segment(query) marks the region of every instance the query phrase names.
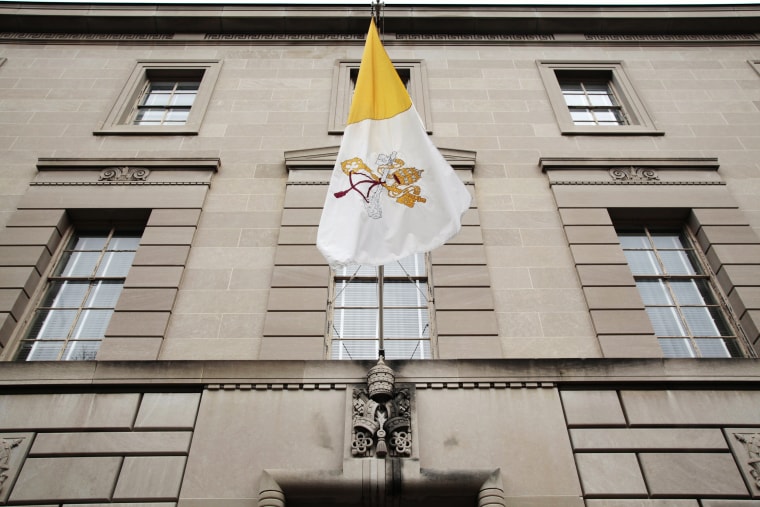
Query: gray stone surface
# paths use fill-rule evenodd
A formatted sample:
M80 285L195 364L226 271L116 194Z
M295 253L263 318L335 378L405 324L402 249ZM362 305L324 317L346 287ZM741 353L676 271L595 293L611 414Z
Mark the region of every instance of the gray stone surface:
M137 457L125 457L113 495L114 500L118 501L131 500L141 501L174 500L178 497L186 460L186 456L135 456Z
M640 453L639 458L650 491L653 496L680 496L715 497L748 496L748 492L740 473L732 456L727 453Z
M760 507L760 500L733 500L725 499L721 500L713 499L703 499L702 502L702 507Z
M140 431L142 432L82 432L60 433L39 433L29 454L33 456L44 455L69 455L74 456L97 455L121 455L188 453L192 433L187 431L159 432Z
M123 459L119 457L62 457L58 458L30 458L26 460L12 492L10 500L22 502L43 502L66 500L70 501L74 500L107 501L110 497Z
M584 503L582 499L578 497L568 496L506 496L505 499L507 505L511 507L583 507Z
M610 499L598 500L590 499L586 501L586 507L700 507L698 500L660 500L638 499L630 499L620 500ZM722 507L732 507L728 505L718 504ZM705 507L704 499L701 507Z
M613 390L601 391L584 391L562 390L561 395L566 420L569 426L598 426L602 425L611 426L621 426L626 424L625 417L618 398L617 392Z
M641 451L659 449L666 450L727 450L727 445L722 433L719 429L692 429L684 428L670 429L658 428L636 429L623 428L591 429L579 429L570 429L571 440L576 451L595 450Z
M258 494L257 485L262 470L269 468L285 468L339 470L342 462L345 442L346 390L283 391L259 391L232 390L228 391L206 391L203 396L180 497L190 499L237 499L253 498ZM310 453L302 453L301 449L309 447Z
M642 475L636 455L632 453L576 453L575 457L585 497L644 497L648 495L647 486Z
M497 468L510 471L503 475L504 486L511 496L568 496L581 495L566 428L562 421L559 395L554 389L519 389L430 389L417 392L416 406L419 412L420 467L440 469ZM547 463L551 463L551 481L546 481L544 473ZM519 455L519 466L508 465ZM474 420L478 421L478 431L472 431ZM467 406L467 410L453 409Z
M639 335L598 335L600 347L605 358L656 358L663 357L663 353L655 334L643 334Z
M142 398L135 423L135 428L146 429L193 429L199 403L201 397L200 393L145 393Z
M135 393L84 393L80 394L56 394L0 395L0 430L25 429L102 428L125 429L130 428L134 419L139 401L139 395Z
M760 392L750 391L682 390L628 391L624 390L620 393L630 425L652 425L719 424L748 425L757 424L760 419L760 414L754 409L760 401Z

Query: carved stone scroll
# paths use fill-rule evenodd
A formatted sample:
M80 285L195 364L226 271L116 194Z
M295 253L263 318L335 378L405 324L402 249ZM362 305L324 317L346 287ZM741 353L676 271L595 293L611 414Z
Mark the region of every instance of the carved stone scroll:
M112 167L102 170L99 177L99 181L121 182L134 181L146 181L149 174L150 174L150 170L146 168L124 166L126 167Z
M655 181L659 181L659 175L655 169L642 167L616 167L609 170L610 176L616 181L625 181L638 182Z

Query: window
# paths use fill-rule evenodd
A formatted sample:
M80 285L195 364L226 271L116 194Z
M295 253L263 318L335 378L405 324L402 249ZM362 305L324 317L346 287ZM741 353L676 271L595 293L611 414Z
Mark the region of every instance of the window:
M362 266L348 266L334 273L334 286L333 309L330 327L332 337L331 358L351 360L362 359L377 359L381 343L379 337L382 333L385 357L389 359L431 359L431 346L430 289L427 276L428 260L426 254L417 254L383 267L382 289L382 332L380 327L380 311L378 299L378 268Z
M660 135L642 102L637 95L620 62L573 63L569 62L538 61L539 70L560 128L563 134L609 134L628 135L637 134Z
M603 79L583 78L568 78L560 79L559 84L565 101L569 110L574 125L623 125L627 124L624 114L620 105L614 94L609 81Z
M122 289L140 240L141 230L113 228L107 229L78 230L73 232L50 277L42 299L34 311L29 328L21 344L17 361L61 360L94 360Z
M217 60L203 61L163 61L141 60L137 64L103 125L95 134L184 135L197 135L222 65Z
M686 230L635 227L618 229L617 234L647 312L664 353L665 357L742 357L738 338L725 313L709 276Z
M334 74L333 89L331 99L329 134L342 134L349 111L352 97L360 65L360 60L342 60L337 62ZM429 133L431 133L432 119L430 115L430 111L425 67L420 60L394 60L394 65L402 81L406 86L414 105Z
M200 86L200 77L189 77L179 80L149 80L146 84L145 89L135 109L133 124L138 125L185 125Z

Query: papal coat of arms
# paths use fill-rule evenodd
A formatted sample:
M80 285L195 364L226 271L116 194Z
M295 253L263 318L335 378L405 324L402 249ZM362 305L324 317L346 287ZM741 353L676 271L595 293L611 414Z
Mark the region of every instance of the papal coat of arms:
M372 169L359 156L341 162L342 171L348 176L350 187L334 194L336 198L342 198L352 191L356 192L362 197L368 216L374 219L382 218L382 209L381 196L386 195L391 198L397 203L413 208L417 203L425 203L427 199L421 195L421 187L416 184L422 177L423 170L405 166L405 161L397 157L397 151L389 154L380 154L376 161L376 169Z

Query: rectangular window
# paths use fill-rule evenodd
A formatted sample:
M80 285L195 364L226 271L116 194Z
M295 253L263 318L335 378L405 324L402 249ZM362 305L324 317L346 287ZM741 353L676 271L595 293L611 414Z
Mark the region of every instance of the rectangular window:
M177 61L141 60L138 61L101 128L93 133L100 135L125 134L150 135L198 135L202 120L209 105L211 96L222 66L219 60Z
M382 332L385 357L389 359L431 359L431 297L428 282L428 260L426 254L417 254L385 266L382 282L382 312L380 310L378 268L363 266L348 266L334 273L333 302L331 325L331 358L351 360L364 359L377 359L380 347L380 317L382 313Z
M604 79L582 78L575 78L569 77L559 79L560 88L570 113L574 125L626 125L626 121L620 103L616 98L611 85L609 81Z
M561 132L566 135L584 134L589 135L663 135L662 131L657 130L642 101L638 96L621 62L588 62L538 61L538 68Z
M200 77L195 78L189 77L179 80L169 80L165 77L161 79L151 79L147 82L144 90L136 106L133 124L138 125L185 125L196 97L201 83Z
M678 229L661 229L642 227L627 227L617 229L618 237L658 340L666 357L742 357L742 353L735 329L730 323L705 266L686 231Z
M77 230L73 232L48 280L47 286L40 302L35 309L26 335L22 342L17 357L17 361L66 360L94 360L130 268L141 237L141 231L112 227L108 229Z

